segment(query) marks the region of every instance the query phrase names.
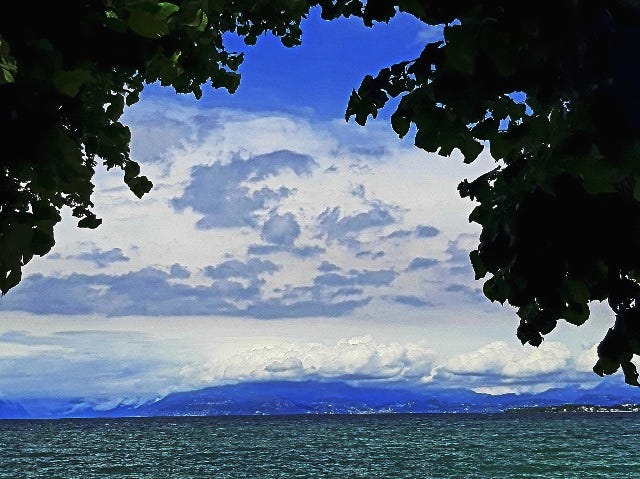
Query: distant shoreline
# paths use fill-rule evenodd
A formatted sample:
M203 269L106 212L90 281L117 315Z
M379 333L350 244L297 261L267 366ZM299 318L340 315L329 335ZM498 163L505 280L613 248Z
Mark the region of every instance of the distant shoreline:
M622 404L610 406L586 405L564 404L565 405L551 406L535 406L511 408L505 411L505 413L524 412L564 413L640 413L640 404Z
M231 420L236 419L256 419L269 418L273 419L300 418L376 418L410 416L420 416L424 417L453 415L476 416L493 416L514 415L528 413L538 413L561 414L566 413L611 414L629 414L640 413L640 404L624 404L612 406L582 405L567 404L556 406L534 406L516 407L498 411L494 410L486 411L435 411L425 412L395 411L356 413L343 412L337 413L269 413L247 414L220 414L202 415L196 414L166 415L132 416L109 416L75 417L71 416L55 417L30 417L0 418L0 422L19 421L74 421L79 420L100 421L123 420L140 420L153 419L164 420L201 419Z

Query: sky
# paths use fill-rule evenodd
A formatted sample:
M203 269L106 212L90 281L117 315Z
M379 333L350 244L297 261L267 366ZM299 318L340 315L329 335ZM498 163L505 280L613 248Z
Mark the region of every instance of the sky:
M457 195L458 182L476 177L495 166L486 150L473 165L464 165L457 151L448 159L416 149L409 138L400 140L389 125L390 108L364 128L343 119L349 94L363 77L398 61L416 57L425 43L441 36L441 27L428 27L403 16L369 30L355 20L323 22L315 12L303 25L303 46L288 50L266 35L251 49L229 36L230 48L247 51L238 93L210 90L199 101L153 84L147 87L140 102L127 110L123 120L132 130L132 155L155 186L141 201L124 186L121 172L97 171L93 200L103 223L97 230L79 230L68 210L56 231L56 245L49 254L28 264L21 284L0 300L0 398L81 397L102 401L104 407L121 401L140 402L172 392L247 381L286 380L326 380L391 387L436 388L460 387L491 393L540 391L563 385L594 385L598 379L590 370L595 361L595 346L613 322L604 305L593 304L592 317L582 328L562 324L537 348L521 345L514 334L519 320L511 307L491 303L482 296L482 283L474 280L468 254L477 244L480 227L467 221L474 203Z

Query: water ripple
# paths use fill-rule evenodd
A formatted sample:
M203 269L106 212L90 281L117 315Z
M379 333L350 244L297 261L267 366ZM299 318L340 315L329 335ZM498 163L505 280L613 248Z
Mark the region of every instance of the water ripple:
M471 415L440 414L428 415L318 416L192 418L147 418L96 420L0 421L0 478L180 478L234 478L461 478L476 479L499 478L622 478L640 476L640 416L605 414L522 414Z

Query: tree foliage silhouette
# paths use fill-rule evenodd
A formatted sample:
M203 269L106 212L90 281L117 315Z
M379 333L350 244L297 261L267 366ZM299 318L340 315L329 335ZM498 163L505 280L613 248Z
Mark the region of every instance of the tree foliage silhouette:
M589 302L608 300L617 318L598 348L597 374L610 374L622 367L627 382L638 386L638 374L631 360L640 350L640 96L636 91L640 70L640 6L633 0L561 0L550 5L546 2L374 0L262 0L254 1L194 0L162 2L155 0L89 0L77 3L47 3L37 6L13 1L0 20L0 133L4 149L0 164L0 288L4 294L21 280L21 268L35 255L45 255L54 244L53 227L60 219L60 208L68 206L79 220L78 227L95 228L101 223L91 210L92 179L97 163L124 170L124 181L139 198L152 186L129 155L130 131L118 121L125 106L135 103L146 82L157 82L198 98L205 83L234 92L240 80L236 70L244 58L225 49L223 33L234 32L253 45L259 35L270 31L289 47L300 44L300 23L312 7L319 5L326 20L356 15L369 27L404 11L429 25L444 25L444 40L428 43L418 58L395 64L364 80L350 98L346 116L363 125L393 97L401 97L390 123L400 137L412 133L419 148L447 156L458 148L467 163L474 161L487 146L497 166L480 177L460 183L460 195L480 202L469 218L482 226L479 246L470 256L478 280L488 276L483 289L488 299L515 306L521 321L516 333L522 342L538 345L561 319L580 326L589 318Z
M286 0L240 1L189 0L173 3L154 0L89 0L81 2L46 2L35 7L26 2L14 2L4 6L0 24L0 132L3 148L0 166L0 289L3 294L20 281L22 268L33 256L46 254L54 244L53 226L59 222L61 207L70 207L81 228L96 228L101 222L91 210L92 180L98 161L107 169L120 168L124 173L124 181L136 196L141 197L153 187L129 154L130 130L119 121L125 106L136 103L145 84L157 81L182 93L191 93L200 98L205 83L234 92L241 77L235 72L243 59L241 54L230 53L225 49L223 34L230 31L241 35L248 44L255 43L258 36L268 31L280 37L284 45L293 46L300 42L300 21L310 7L303 2L290 2Z
M537 3L438 1L421 4L397 3L428 24L445 24L443 41L428 44L418 58L383 69L376 77L368 76L352 95L347 114L362 125L393 96L403 97L391 119L393 129L402 137L415 125L415 145L428 151L448 155L457 147L467 163L476 160L486 141L497 166L478 178L460 183L460 194L480 202L469 218L482 226L479 247L470 254L477 280L489 275L483 289L486 298L517 307L520 320L517 335L522 342L538 345L561 319L580 326L589 318L589 301L607 299L617 318L598 348L599 359L593 370L600 375L610 374L622 367L626 382L638 386L638 374L631 360L640 350L640 99L635 91L640 71L640 6L634 1L563 1L552 4ZM369 19L385 19L394 12L370 14Z

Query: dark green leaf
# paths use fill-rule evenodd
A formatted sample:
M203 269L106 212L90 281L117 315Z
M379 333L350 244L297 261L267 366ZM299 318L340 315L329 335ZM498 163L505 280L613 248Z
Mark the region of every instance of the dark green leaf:
M630 361L624 361L620 363L625 377L625 382L630 385L635 386L640 386L640 384L638 381L639 374L638 373L635 365Z
M125 181L128 186L133 193L139 198L141 198L152 189L153 183L144 176L139 176L131 178L125 177Z
M126 22L119 18L115 12L111 10L106 10L105 26L110 29L120 33L124 33L127 28Z
M402 116L396 111L391 117L391 124L394 131L398 134L400 138L404 137L408 132L410 128L410 121L406 117Z
M481 259L478 251L476 250L470 252L470 259L475 275L475 279L478 280L484 277L488 272L484 264Z
M169 17L180 9L178 6L169 2L162 2L151 8L149 3L143 3L133 8L130 13L128 24L131 29L140 36L151 39L160 37L169 33Z
M568 322L577 326L582 325L589 317L589 308L587 304L574 303L570 303L562 315L562 318Z
M483 292L486 297L492 301L497 301L503 304L508 299L509 293L509 287L505 280L498 276L494 276L486 281L483 287Z
M474 139L469 137L465 137L462 142L459 146L459 148L464 156L464 163L470 163L474 161L482 152L484 148L482 144Z
M88 70L79 68L70 71L58 70L53 74L53 81L56 88L59 92L71 97L75 97L84 83L88 82L91 78L91 72Z
M95 215L91 215L83 218L78 222L78 227L81 228L95 229L96 228L102 223L102 219L97 218Z
M3 295L7 293L10 289L18 284L22 278L22 274L20 268L14 268L9 271L5 278L0 277L0 291Z
M600 357L594 366L593 370L598 376L610 375L614 373L618 370L620 366L620 362L612 358L606 357Z
M49 252L55 243L53 232L53 228L42 231L44 230L39 229L35 231L31 243L31 249L33 253L42 256Z
M14 82L17 71L17 64L15 58L11 56L8 42L0 37L0 85Z
M581 303L585 304L589 301L590 297L590 292L589 288L583 281L570 279L566 281L566 286L568 289L569 296L577 303Z

